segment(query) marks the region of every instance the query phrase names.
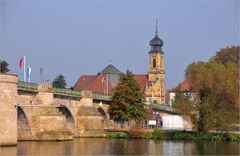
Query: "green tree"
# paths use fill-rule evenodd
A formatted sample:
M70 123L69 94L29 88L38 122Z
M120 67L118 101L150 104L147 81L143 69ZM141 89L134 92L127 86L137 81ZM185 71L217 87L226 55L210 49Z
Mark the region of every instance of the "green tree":
M67 84L66 83L65 77L62 75L58 75L54 80L52 83L53 87L58 88L65 88Z
M130 71L127 71L127 73L121 75L118 85L114 88L112 100L111 106L110 104L109 109L110 118L116 121L127 121L131 120L140 121L144 119L147 117L147 112L144 107L145 100L144 96L140 91L140 85L134 80L133 75Z
M233 57L218 57L223 54L218 53L208 62L201 62L193 63L189 65L186 71L186 79L190 82L193 91L196 96L192 102L183 97L177 98L175 102L175 107L182 111L183 115L191 117L193 123L197 130L201 131L218 130L229 130L233 124L238 123L239 97L239 74L238 67L236 59ZM224 56L231 56L232 49L228 52L226 51L227 47L224 51Z
M8 66L9 64L4 60L0 60L0 73L7 73L9 71Z

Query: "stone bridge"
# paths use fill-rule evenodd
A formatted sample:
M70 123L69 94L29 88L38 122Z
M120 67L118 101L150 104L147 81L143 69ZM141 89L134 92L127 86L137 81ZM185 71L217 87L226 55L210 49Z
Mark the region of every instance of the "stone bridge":
M17 140L69 140L74 137L95 136L99 136L104 135L103 130L108 127L109 116L106 112L107 107L99 107L98 103L101 102L105 104L109 103L111 96L98 94L87 91L83 91L81 92L69 89L64 89L54 88L50 85L46 84L38 84L19 82L17 75L4 74L0 74L0 145L5 145L16 144Z

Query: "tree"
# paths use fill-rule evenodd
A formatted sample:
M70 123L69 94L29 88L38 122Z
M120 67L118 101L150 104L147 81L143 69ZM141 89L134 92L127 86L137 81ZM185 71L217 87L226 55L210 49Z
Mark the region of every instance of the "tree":
M211 58L210 61L215 61L222 64L232 63L238 65L239 63L239 58L240 46L233 46L229 47L223 48L219 51L215 53L217 54Z
M118 85L114 88L113 93L112 102L110 106L109 107L109 112L111 119L115 120L116 121L127 121L131 120L140 121L146 118L147 116L147 112L144 107L145 100L144 96L140 91L140 85L134 80L133 75L130 71L127 71L127 73L121 75Z
M9 64L4 60L0 60L0 73L7 73L9 71L8 66Z
M178 90L177 89L175 99L173 103L173 107L177 109L178 110L180 110L183 116L183 117L188 119L190 117L192 122L194 126L194 129L196 129L196 124L197 120L196 115L197 117L195 110L194 105L190 99L189 100L188 96L184 95L184 93Z
M198 130L203 131L207 131L211 130L222 129L226 130L229 129L231 124L237 123L237 115L239 106L238 91L239 86L238 77L238 67L230 63L225 65L224 64L220 64L216 62L208 62L204 63L200 62L196 63L190 65L187 70L187 78L191 83L194 91L199 96L195 100L195 105L196 103L195 109L198 113L198 119L197 124Z
M239 90L238 67L236 59L233 57L219 57L220 55L223 56L221 52L216 54L209 62L199 62L190 64L186 70L186 79L190 82L193 91L196 96L192 102L183 97L177 98L175 102L176 103L174 107L178 108L182 112L184 116L190 116L194 125L198 131L221 130L226 130L230 129L232 124L238 123L238 111L240 107L239 102ZM224 51L224 56L231 56L233 50L226 51L227 47Z
M58 88L65 88L67 84L66 83L65 77L62 75L58 75L54 80L52 83L53 87Z

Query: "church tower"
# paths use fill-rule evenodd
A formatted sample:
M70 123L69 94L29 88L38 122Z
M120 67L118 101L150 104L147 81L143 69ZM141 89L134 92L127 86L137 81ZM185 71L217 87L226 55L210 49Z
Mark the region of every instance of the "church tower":
M164 45L163 41L159 38L158 33L158 24L156 19L156 30L154 38L149 42L150 47L151 45L151 50L149 51L149 55L150 59L149 62L148 81L148 86L146 90L146 97L148 102L152 103L152 102L160 104L164 104L165 100L164 80L164 53L162 50L162 46Z

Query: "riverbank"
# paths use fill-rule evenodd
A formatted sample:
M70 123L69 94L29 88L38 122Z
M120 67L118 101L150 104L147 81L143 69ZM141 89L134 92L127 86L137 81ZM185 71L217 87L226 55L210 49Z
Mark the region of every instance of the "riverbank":
M106 135L109 138L126 138L133 139L131 138L138 139L151 139L170 140L202 140L221 141L236 141L240 142L240 134L223 133L215 132L208 133L204 132L196 132L190 131L192 132L186 131L163 131L159 129L156 129L152 132L133 131L123 132L107 132Z

